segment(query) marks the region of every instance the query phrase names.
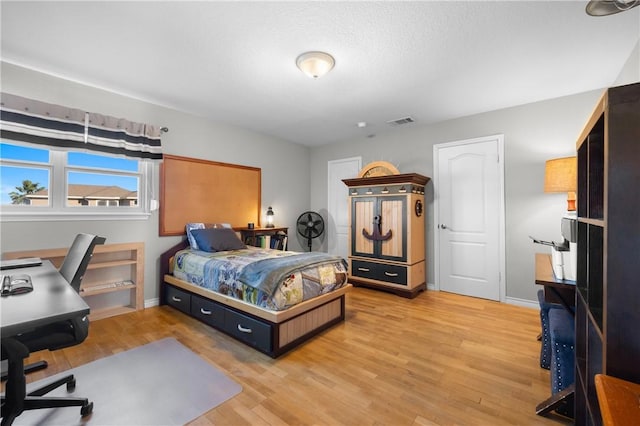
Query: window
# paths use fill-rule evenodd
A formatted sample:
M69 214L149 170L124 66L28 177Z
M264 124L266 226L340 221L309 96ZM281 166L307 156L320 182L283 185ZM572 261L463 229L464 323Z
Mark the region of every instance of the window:
M48 150L23 147L2 143L0 147L0 179L2 191L1 197L2 205L9 204L20 206L29 206L34 207L49 206L48 190L51 180L50 154Z
M0 177L1 187L0 198L3 217L31 215L43 216L78 216L87 215L93 217L104 215L111 216L129 216L147 213L147 179L154 167L149 162L92 153L36 148L25 144L3 141L0 145Z

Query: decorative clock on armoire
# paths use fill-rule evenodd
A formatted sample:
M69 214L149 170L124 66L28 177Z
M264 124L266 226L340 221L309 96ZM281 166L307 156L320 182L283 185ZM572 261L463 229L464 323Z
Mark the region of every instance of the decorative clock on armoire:
M391 292L404 297L413 298L421 291L426 289L425 232L424 189L430 178L414 173L400 174L394 166L385 162L375 162L363 167L358 178L342 180L349 187L350 212L349 253L349 282L356 286L368 287Z

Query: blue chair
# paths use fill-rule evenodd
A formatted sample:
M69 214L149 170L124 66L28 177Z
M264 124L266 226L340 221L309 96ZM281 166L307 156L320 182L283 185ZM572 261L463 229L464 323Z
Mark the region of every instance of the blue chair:
M537 292L537 295L540 307L541 333L540 339L541 343L540 358L540 367L546 369L550 369L551 359L551 338L549 328L549 311L552 309L565 309L559 304L549 303L544 300L544 292L542 289Z
M565 309L549 309L549 325L551 352L551 364L550 368L551 384L551 389L553 396L574 384L575 380L575 324L573 315ZM556 412L569 417L573 417L574 411L572 398L556 408Z

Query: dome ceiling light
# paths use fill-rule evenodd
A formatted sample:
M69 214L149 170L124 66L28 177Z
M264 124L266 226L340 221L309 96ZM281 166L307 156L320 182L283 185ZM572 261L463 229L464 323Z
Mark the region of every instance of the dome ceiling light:
M327 53L316 51L302 53L296 60L297 67L308 76L315 79L321 77L329 72L335 66L335 61L333 57Z
M590 0L586 7L586 13L592 16L607 16L628 10L636 6L640 5L640 0Z

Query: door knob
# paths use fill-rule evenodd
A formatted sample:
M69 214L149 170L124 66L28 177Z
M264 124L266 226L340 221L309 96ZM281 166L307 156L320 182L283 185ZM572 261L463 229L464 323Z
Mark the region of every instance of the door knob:
M442 229L447 229L447 226L443 224L441 224L440 227Z

